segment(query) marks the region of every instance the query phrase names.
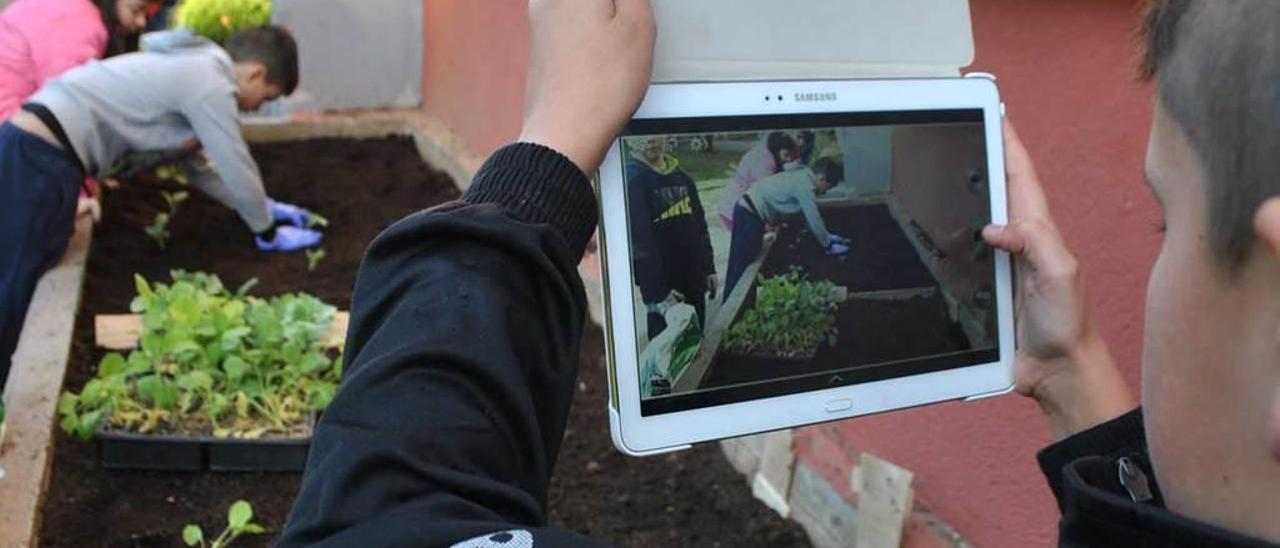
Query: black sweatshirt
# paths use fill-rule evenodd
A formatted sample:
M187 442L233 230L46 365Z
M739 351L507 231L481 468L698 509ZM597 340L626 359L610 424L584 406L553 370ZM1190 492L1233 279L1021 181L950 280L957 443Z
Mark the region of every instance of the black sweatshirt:
M346 374L341 388L317 427L304 480L279 546L523 548L595 547L601 544L564 530L546 527L546 493L574 392L585 313L585 295L576 267L597 220L596 198L580 169L558 153L536 145L520 144L501 149L484 166L460 201L413 215L388 228L369 248L357 280L346 347ZM1115 480L1115 459L1129 454L1145 465L1141 416L1135 413L1058 443L1041 454L1041 464L1063 508L1062 546L1269 546L1173 515L1160 507L1157 487L1153 503L1133 504Z
M664 301L672 290L676 290L695 300L707 290L707 277L715 273L713 255L705 213L695 183L687 173L672 166L662 172L633 158L626 165L626 180L635 282L640 288L643 301L650 304ZM664 155L664 161L674 164L674 159Z

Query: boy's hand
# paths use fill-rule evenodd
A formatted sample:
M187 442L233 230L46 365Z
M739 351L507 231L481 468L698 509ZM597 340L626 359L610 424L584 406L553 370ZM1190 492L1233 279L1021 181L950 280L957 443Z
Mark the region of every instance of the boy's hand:
M304 208L270 199L268 199L268 206L273 219L277 223L282 223L301 228L308 228L310 223L310 212Z
M1014 374L1017 392L1037 400L1045 414L1055 439L1060 439L1114 418L1132 409L1134 404L1105 343L1097 332L1087 308L1086 290L1076 260L1067 248L1051 217L1043 191L1030 159L1011 124L1006 121L1004 127L1011 224L1005 227L989 226L983 231L984 239L992 246L1012 253L1016 264L1017 352Z
M531 54L527 85L524 124L519 140L544 145L565 155L587 174L593 173L599 166L611 142L617 137L644 97L650 79L656 30L649 0L530 0Z
M289 252L312 248L321 244L324 235L318 231L286 225L275 227L273 237L269 241L261 236L255 236L255 242L260 250L270 252Z

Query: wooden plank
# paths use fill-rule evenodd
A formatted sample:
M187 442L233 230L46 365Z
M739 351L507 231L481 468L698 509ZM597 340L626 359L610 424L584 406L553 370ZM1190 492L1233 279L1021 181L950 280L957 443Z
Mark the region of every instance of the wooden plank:
M856 545L860 548L898 548L901 544L905 525L911 513L913 502L912 482L913 474L909 471L865 452L861 456L860 465L854 476L854 486L858 495L858 520L856 528Z
M142 332L142 321L139 315L125 314L127 315L96 315L95 320L95 344L99 347L110 350L125 351L136 348L138 340ZM344 341L349 321L349 312L338 312L322 341L325 346L334 347L342 345Z
M92 230L91 218L81 217L76 224L76 231L62 260L41 279L34 294L19 343L13 356L11 373L3 397L7 404L6 437L0 445L0 466L6 473L0 481L0 548L36 546L40 525L40 511L49 476L57 401L66 372Z
M918 288L910 288L849 293L846 298L850 299L880 301L891 301L906 300L918 298L930 298L936 296L938 291L936 287L922 287Z
M783 518L790 518L791 510L789 498L795 461L795 453L792 446L792 438L790 429L762 434L764 447L759 470L754 477L752 484L753 495L779 514Z
M756 285L754 281L776 238L766 237L763 242L761 250L757 258L746 267L737 284L729 294L724 296L724 300L709 320L700 349L692 362L675 382L672 389L673 394L695 390L700 386L709 366L719 347L724 334L736 317L748 294Z

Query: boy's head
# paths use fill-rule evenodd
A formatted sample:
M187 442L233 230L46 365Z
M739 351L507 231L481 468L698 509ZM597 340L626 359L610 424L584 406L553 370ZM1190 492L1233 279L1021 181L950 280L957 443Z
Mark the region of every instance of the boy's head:
M298 84L299 74L297 45L291 34L283 28L274 26L265 26L241 30L228 39L224 47L234 62L237 76L239 108L244 111L254 111L261 107L264 103L293 93Z
M660 164L665 153L666 138L662 136L647 136L642 138L630 139L628 141L631 145L632 153L647 163L655 166Z
M812 169L815 175L815 193L818 195L823 195L835 186L841 183L844 178L844 168L842 162L836 159L829 157L823 157L815 162Z
M1157 100L1146 165L1146 177L1163 211L1166 235L1148 285L1143 368L1143 397L1151 454L1170 509L1271 540L1280 540L1280 460L1273 455L1280 440L1280 26L1280 2L1273 0L1152 0L1142 31L1146 50L1142 75L1157 82Z

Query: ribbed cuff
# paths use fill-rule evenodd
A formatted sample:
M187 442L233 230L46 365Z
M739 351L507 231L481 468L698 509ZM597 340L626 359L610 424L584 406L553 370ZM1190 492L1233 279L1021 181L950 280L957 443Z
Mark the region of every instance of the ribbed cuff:
M1063 468L1075 460L1090 456L1111 457L1115 458L1137 452L1145 452L1145 434L1142 410L1138 408L1120 417L1069 437L1043 449L1037 456L1041 469L1058 499L1061 503Z
M461 199L468 204L494 203L502 206L510 215L523 222L552 225L566 240L575 256L581 256L598 223L598 206L590 182L577 165L558 152L545 146L529 143L516 143L498 150L486 161Z

